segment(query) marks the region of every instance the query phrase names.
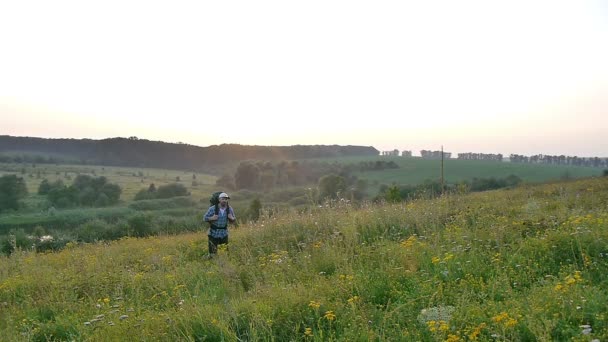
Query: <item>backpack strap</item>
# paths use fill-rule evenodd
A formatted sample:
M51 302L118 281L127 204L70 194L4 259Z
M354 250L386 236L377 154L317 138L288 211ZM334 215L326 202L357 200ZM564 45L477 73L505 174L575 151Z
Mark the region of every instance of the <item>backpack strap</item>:
M209 222L210 224L210 228L215 229L225 229L228 227L217 227L213 222ZM216 204L214 209L215 211L215 215L219 215L219 204ZM230 213L230 207L231 206L227 205L226 211L226 215L227 217ZM229 222L229 221L227 218L227 226Z

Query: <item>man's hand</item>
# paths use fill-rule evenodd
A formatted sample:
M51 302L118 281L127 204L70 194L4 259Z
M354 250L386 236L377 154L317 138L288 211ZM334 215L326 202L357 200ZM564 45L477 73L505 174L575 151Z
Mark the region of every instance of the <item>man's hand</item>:
M231 222L234 221L235 221L235 217L231 214L228 214L228 218Z
M214 215L212 216L207 220L212 221L217 221L218 219L218 215Z

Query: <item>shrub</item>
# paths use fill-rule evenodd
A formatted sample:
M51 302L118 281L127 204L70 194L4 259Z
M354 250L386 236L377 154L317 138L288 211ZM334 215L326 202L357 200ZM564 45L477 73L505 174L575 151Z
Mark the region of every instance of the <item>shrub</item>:
M10 255L14 252L15 248L13 239L9 236L1 238L0 241L0 253L4 255Z
M107 179L103 177L94 178L86 175L78 175L71 186L67 187L61 183L57 183L49 189L47 196L49 201L55 206L64 208L77 205L90 206L105 206L117 203L120 197L122 189L116 184L107 183Z
M184 185L176 183L171 183L163 186L159 186L156 192L156 198L162 199L163 198L168 198L182 196L188 196L189 192Z
M139 237L143 237L148 236L152 234L152 219L151 215L145 214L137 214L132 216L128 219L129 235Z

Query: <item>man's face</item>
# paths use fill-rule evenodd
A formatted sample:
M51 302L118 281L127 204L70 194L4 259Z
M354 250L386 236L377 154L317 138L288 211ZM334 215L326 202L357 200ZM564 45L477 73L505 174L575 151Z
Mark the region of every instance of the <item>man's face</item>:
M219 204L223 207L225 207L227 205L228 199L224 197L223 197L219 199Z

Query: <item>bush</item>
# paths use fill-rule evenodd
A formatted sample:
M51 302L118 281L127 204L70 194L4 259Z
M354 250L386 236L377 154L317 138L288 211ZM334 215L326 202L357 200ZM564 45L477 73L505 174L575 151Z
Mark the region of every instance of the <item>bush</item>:
M1 254L9 256L10 255L14 252L15 248L13 241L13 239L9 236L1 239L0 240L0 252Z
M182 196L186 196L190 195L187 189L184 185L176 183L172 183L158 187L156 194L156 198L162 199L165 198L177 197Z
M139 237L143 237L151 235L153 231L152 228L152 219L151 215L143 214L136 214L128 219L129 235Z
M151 200L156 198L156 193L154 192L152 192L146 189L143 189L136 193L136 194L134 198L134 201Z
M86 175L78 175L71 186L67 187L59 182L55 182L50 188L45 185L42 190L44 191L48 190L47 196L49 201L55 206L63 208L79 205L86 206L107 206L118 202L122 191L120 187L115 184L107 183L107 179L103 177L94 178Z
M108 230L108 223L102 220L96 219L89 221L84 224L77 227L74 231L75 236L77 241L85 242L89 243L101 240L106 230Z
M50 238L39 239L35 242L34 247L36 252L57 251L63 249L69 240L65 238L59 238L50 236Z

